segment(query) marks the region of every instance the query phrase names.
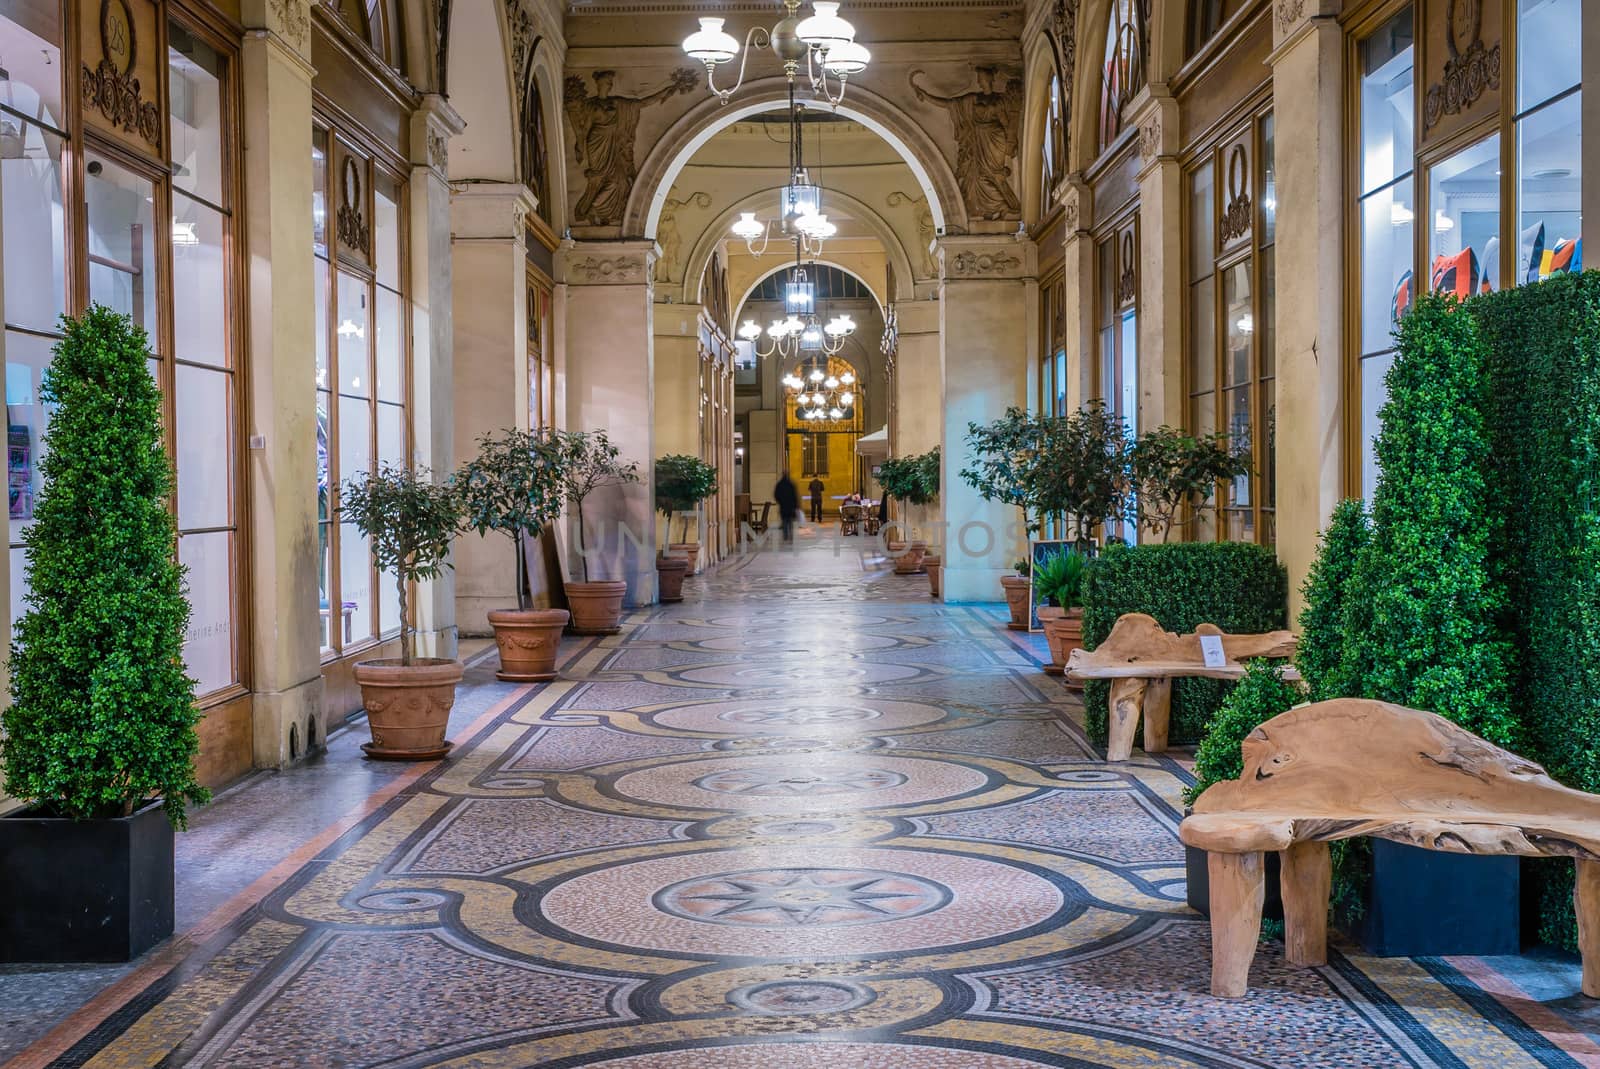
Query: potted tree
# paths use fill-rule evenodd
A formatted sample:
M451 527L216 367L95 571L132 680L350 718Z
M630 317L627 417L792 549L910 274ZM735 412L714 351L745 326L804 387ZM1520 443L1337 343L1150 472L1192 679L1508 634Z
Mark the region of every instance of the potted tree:
M438 578L448 565L450 547L461 526L461 507L454 487L436 483L429 471L384 463L375 474L362 474L343 483L337 513L370 540L373 558L380 572L392 575L399 591L400 657L356 662L353 675L361 690L372 740L362 746L370 757L391 760L433 760L444 756L453 745L445 739L457 686L463 675L463 664L453 659L416 656L407 587L412 582Z
M924 508L936 501L939 490L940 450L936 447L925 454L890 459L881 463L878 480L885 494L918 508ZM885 547L893 559L895 574L913 574L923 571L928 548L925 541L909 539L899 541L886 541Z
M1030 536L1039 529L1035 504L1035 478L1047 417L1040 417L1013 406L999 419L985 425L970 423L968 427L969 463L959 474L986 501L1013 505L1021 511L1025 533ZM1029 576L1019 568L1018 574L1001 577L1001 584L1010 615L1009 629L1028 631L1030 621Z
M695 574L699 571L700 551L698 543L689 541L688 523L691 516L681 517L682 530L680 539L677 543L670 542L672 520L680 513L691 513L717 489L717 469L697 457L680 454L658 457L654 469L656 508L666 516L667 550L663 557L681 556L687 563L687 574ZM682 574L676 574L678 596L669 598L663 590L662 600L681 600ZM662 572L663 582L671 582L667 572ZM669 568L669 572L676 573L677 568Z
M1225 435L1194 437L1165 426L1138 436L1129 452L1129 468L1139 524L1164 542L1181 511L1186 518L1196 516L1210 506L1219 482L1249 475L1252 467L1247 452L1229 450Z
M583 580L566 582L566 592L571 612L573 630L581 634L611 634L619 631L623 599L628 587L623 580L591 579L584 507L585 500L599 488L638 482L638 466L636 462L620 460L620 449L601 430L566 432L563 437L566 460L566 498L574 507L578 554Z
M174 923L174 829L186 827L185 806L210 797L195 777L195 682L184 673L183 644L190 614L168 501L174 477L162 444L161 394L147 370L148 344L144 331L111 310L95 305L79 318L63 318L64 334L41 386L40 400L53 409L40 468L44 483L23 540L29 568L28 610L17 624L11 650L11 704L1 715L0 759L7 791L27 808L0 821L0 957L8 961L127 961L172 934Z
M566 450L560 436L548 430L507 429L497 436L486 434L478 438L479 454L460 469L455 479L467 525L483 536L494 530L509 537L515 552L517 609L488 612L502 663L497 678L515 682L540 682L554 679L561 634L569 619L568 610L532 607L527 570L527 547L558 519L564 505Z
M914 459L914 483L911 503L923 509L933 506L939 496L942 464L942 452L938 446ZM908 548L909 554L921 553L916 566L911 570L924 570L929 578L931 596L938 598L942 595L942 555L931 551L925 542L912 540Z
M1048 674L1060 675L1071 652L1081 646L1083 610L1081 593L1084 575L1090 558L1081 549L1069 548L1051 554L1033 570L1032 583L1035 597L1042 602L1036 611L1043 624L1051 655L1051 663L1044 669Z
M1043 419L1039 439L1039 448L1028 476L1032 504L1039 516L1061 516L1081 549L1091 552L1096 540L1107 535L1109 522L1122 519L1128 511L1130 490L1129 459L1131 445L1125 423L1097 399L1068 415Z

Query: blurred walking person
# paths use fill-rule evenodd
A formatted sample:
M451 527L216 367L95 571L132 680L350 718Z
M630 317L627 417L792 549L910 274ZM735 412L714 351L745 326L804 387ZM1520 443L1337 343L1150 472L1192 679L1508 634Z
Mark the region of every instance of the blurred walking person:
M784 471L774 487L773 498L779 509L784 543L793 544L795 526L800 514L800 496L796 485L788 473Z

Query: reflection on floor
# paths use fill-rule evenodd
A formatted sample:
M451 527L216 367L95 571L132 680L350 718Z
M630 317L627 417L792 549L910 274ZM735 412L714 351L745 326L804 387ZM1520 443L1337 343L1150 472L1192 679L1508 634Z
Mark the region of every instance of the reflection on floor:
M859 553L860 540L813 536L799 550L738 558L692 584L687 602L633 616L622 635L574 647L563 681L537 688L493 683L489 665L472 670L448 763L397 772L338 759L319 778L263 777L196 822L220 870L255 840L245 816L259 804L269 838L288 784L362 792L352 816L248 874L190 935L132 969L18 1060L18 1066L421 1067L607 1066L616 1069L976 1069L980 1067L1447 1067L1600 1066L1600 1049L1578 1015L1530 995L1543 983L1552 1000L1577 988L1569 964L1417 961L1339 956L1324 970L1288 969L1276 944L1261 949L1249 998L1228 1003L1208 997L1208 927L1186 909L1175 804L1188 773L1168 757L1106 767L1080 734L1074 699L1037 668L1038 642L1005 633L994 610L933 605L923 577L897 577ZM185 872L207 883L187 845Z

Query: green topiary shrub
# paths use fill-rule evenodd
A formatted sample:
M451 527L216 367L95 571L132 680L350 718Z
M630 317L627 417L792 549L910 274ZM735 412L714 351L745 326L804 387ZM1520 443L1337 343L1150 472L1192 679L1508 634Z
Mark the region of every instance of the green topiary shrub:
M1510 707L1512 648L1497 622L1507 608L1504 590L1491 573L1490 546L1498 542L1503 522L1491 480L1491 442L1486 415L1485 343L1476 320L1451 297L1429 296L1419 300L1397 329L1398 356L1387 377L1389 400L1380 413L1381 429L1375 447L1380 476L1373 504L1371 536L1358 558L1344 607L1349 625L1343 659L1360 678L1360 695L1438 713L1498 745L1517 750L1523 739Z
M1359 678L1354 665L1347 664L1343 657L1346 631L1346 597L1359 555L1370 534L1364 503L1358 499L1349 499L1336 506L1327 529L1321 535L1318 552L1303 586L1305 604L1298 621L1299 639L1295 662L1308 687L1310 700L1318 701L1341 697L1359 696Z
M940 487L941 453L936 447L927 453L883 460L879 467L878 482L886 495L912 505L927 506L937 499Z
M1208 724L1195 756L1196 783L1184 792L1185 803L1191 804L1214 783L1238 779L1243 773L1242 743L1258 726L1306 699L1295 685L1282 679L1277 666L1268 660L1258 659L1247 664L1245 675L1227 697Z
M466 525L483 535L495 530L509 537L514 547L518 604L519 611L530 608L524 542L538 538L546 527L556 522L564 506L566 450L559 432L546 429L525 430L510 428L497 435L485 434L478 439L479 453L459 470L454 478Z
M1223 542L1128 546L1113 545L1088 565L1083 586L1085 648L1093 649L1106 639L1118 616L1132 611L1150 614L1167 630L1187 634L1206 621L1233 633L1258 633L1287 627L1287 573L1270 548L1244 543ZM1174 680L1171 740L1178 743L1198 741L1232 685L1222 681L1199 679ZM1099 744L1106 742L1108 684L1092 680L1085 685L1086 722L1090 737Z
M657 510L668 516L668 538L673 514L691 512L717 489L717 468L694 456L675 454L657 458L654 467L654 475ZM687 540L687 516L683 521L680 542Z
M172 468L163 448L160 393L146 366L150 348L144 331L110 309L95 305L80 318L63 317L64 336L44 377L39 398L53 410L40 465L43 482L32 524L23 537L30 572L29 609L17 625L10 654L12 704L0 716L5 732L0 748L7 792L55 815L98 820L127 814L149 799L160 799L173 826L186 827L185 803L203 803L210 795L195 779L196 730L195 683L184 671L183 645L190 614L168 501L173 488Z
M1600 272L1591 271L1501 292L1469 302L1486 338L1491 451L1499 478L1499 506L1508 518L1494 556L1507 592L1507 623L1519 657L1512 706L1521 720L1528 752L1560 781L1585 791L1600 792L1600 598ZM1573 865L1565 860L1541 860L1527 867L1525 885L1539 899L1534 926L1541 941L1576 949L1576 927L1572 905Z

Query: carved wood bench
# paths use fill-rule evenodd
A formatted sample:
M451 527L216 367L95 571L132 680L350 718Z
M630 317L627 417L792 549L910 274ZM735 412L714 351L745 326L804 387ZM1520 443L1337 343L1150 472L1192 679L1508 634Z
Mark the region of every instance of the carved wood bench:
M1576 905L1583 962L1582 992L1600 999L1600 797L1557 785L1540 766L1500 749L1437 715L1377 701L1342 699L1299 706L1264 723L1244 741L1241 779L1215 784L1201 795L1179 829L1184 844L1208 851L1213 945L1212 994L1222 997L1242 997L1259 936L1264 890L1264 852L1280 851L1287 958L1292 965L1311 966L1326 963L1326 928L1331 878L1329 841L1371 835L1434 850L1486 855L1567 856L1577 859Z
M1166 751L1170 720L1172 679L1185 676L1232 680L1243 677L1245 662L1255 658L1287 658L1293 655L1296 639L1289 630L1259 634L1226 634L1212 624L1202 624L1193 634L1181 635L1163 630L1152 616L1132 612L1119 617L1108 637L1094 651L1074 650L1064 673L1072 683L1095 679L1111 680L1107 761L1127 761L1131 755L1133 740L1142 713L1144 721L1144 752L1158 753ZM1221 667L1206 667L1201 650L1201 636L1220 636L1227 663ZM1286 678L1299 679L1292 668L1281 669Z

